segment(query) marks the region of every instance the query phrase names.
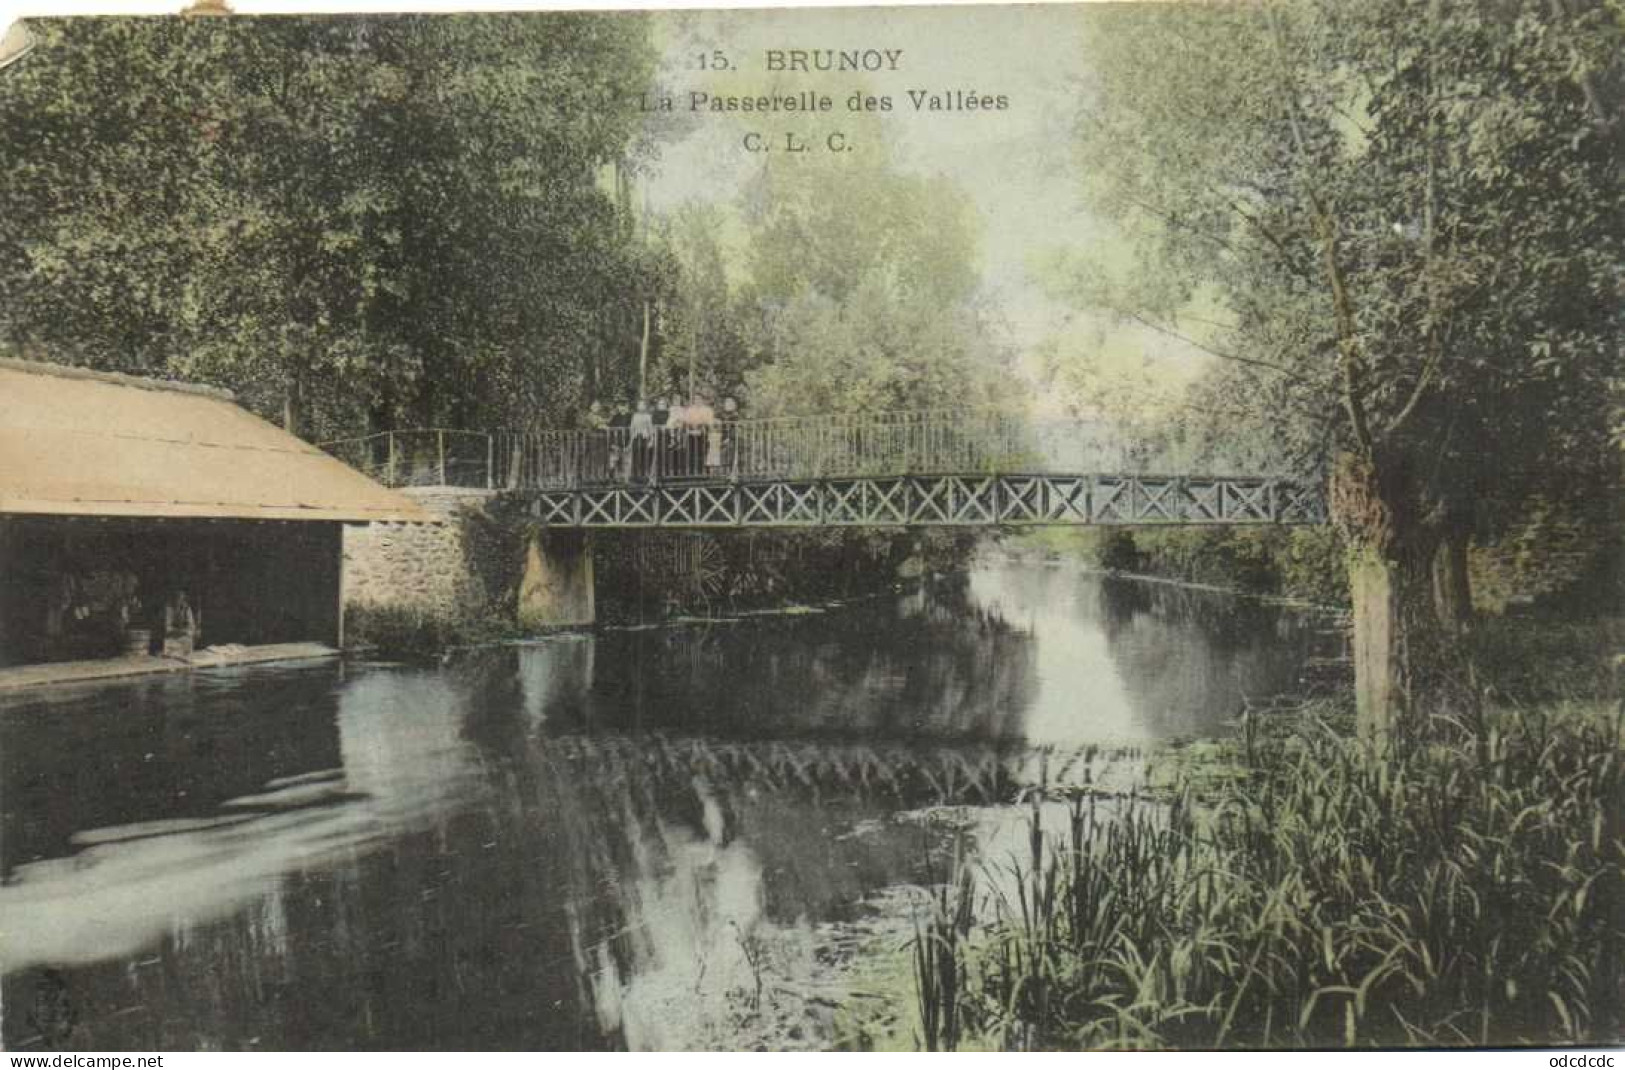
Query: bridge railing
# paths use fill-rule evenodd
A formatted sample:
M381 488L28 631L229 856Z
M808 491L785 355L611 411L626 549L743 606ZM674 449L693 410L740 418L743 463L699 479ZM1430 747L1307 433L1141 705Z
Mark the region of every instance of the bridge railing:
M489 433L447 429L394 431L321 443L321 449L390 487L434 486L485 487L495 473L491 455L496 439Z
M738 422L731 430L735 445L729 472L743 478L806 478L900 474L924 472L965 472L1011 470L1030 452L1025 421L1013 414L971 411L958 413L938 412L839 415L784 418Z
M953 473L1128 471L1144 468L1147 461L1122 448L1100 423L1085 420L1033 421L1014 413L983 410L792 417L716 422L705 426L634 433L630 428L478 432L450 429L390 431L322 444L324 449L389 486L451 486L502 489L562 489L620 484L668 483L706 479L763 480Z

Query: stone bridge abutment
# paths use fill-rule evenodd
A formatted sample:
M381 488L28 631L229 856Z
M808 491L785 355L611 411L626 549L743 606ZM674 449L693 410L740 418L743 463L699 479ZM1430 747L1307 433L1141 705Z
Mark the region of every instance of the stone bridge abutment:
M454 620L494 616L529 629L595 624L591 537L581 531L539 531L500 508L503 491L449 487L422 487L402 489L436 519L425 523L378 522L345 527L343 549L343 600L347 614L390 613L420 618Z

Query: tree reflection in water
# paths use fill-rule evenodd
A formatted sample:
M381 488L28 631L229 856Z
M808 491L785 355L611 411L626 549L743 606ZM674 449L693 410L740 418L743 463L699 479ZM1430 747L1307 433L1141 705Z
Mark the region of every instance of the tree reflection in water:
M477 653L443 667L279 668L113 685L60 696L7 699L0 712L4 793L5 1043L11 1048L522 1048L816 1046L825 1043L859 933L908 919L891 909L897 888L925 881L927 856L949 852L958 825L994 854L1023 813L1008 804L1034 782L1098 780L1133 756L1089 746L1101 723L1147 725L1130 743L1213 721L1215 708L1290 662L1272 622L1105 587L1075 575L1010 570L829 614L601 635ZM1081 694L1065 667L1079 661L1099 669ZM1113 706L1115 722L1078 714Z

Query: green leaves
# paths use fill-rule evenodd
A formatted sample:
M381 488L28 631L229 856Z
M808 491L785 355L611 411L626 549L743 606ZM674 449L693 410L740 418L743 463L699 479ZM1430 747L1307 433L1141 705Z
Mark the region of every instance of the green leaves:
M1608 428L1617 427L1619 297L1625 253L1625 193L1620 182L1625 98L1625 24L1617 6L1590 0L1493 5L1375 0L1357 5L1295 0L1284 4L1107 8L1090 13L1086 41L1093 77L1079 106L1079 157L1087 194L1100 214L1113 217L1138 258L1130 271L1094 257L1095 274L1113 285L1073 288L1081 305L1175 324L1192 311L1191 294L1216 294L1226 328L1201 332L1201 346L1263 362L1216 361L1194 391L1197 414L1168 421L1182 437L1249 440L1258 451L1320 468L1331 451L1370 438L1409 539L1424 516L1474 516L1486 536L1533 489L1580 496L1609 479Z
M45 358L210 377L236 388L268 415L283 411L313 437L398 421L507 423L523 413L573 407L604 342L590 325L606 315L613 292L638 285L639 267L594 170L628 153L641 128L630 100L652 71L653 57L641 19L573 15L39 22L40 53L0 82L0 142L18 174L0 190L0 214L19 223L0 237L0 340Z

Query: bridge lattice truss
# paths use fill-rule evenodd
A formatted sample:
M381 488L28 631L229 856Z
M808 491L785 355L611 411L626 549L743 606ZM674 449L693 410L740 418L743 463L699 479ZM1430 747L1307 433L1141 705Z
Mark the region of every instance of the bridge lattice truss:
M625 427L591 430L525 432L395 431L327 444L331 452L390 486L458 486L503 491L529 499L534 516L547 525L586 528L875 526L1198 525L1318 524L1326 519L1319 487L1277 475L1195 475L1199 462L1170 453L1130 448L1093 422L1077 421L1034 423L999 412L889 414L724 421L693 428L636 433Z
M1276 478L1026 474L967 475L944 474L739 482L712 481L650 487L614 486L530 491L532 516L548 526L587 528L881 526L962 526L1211 525L1319 524L1325 521L1324 503L1315 488Z
M1057 747L1007 743L960 743L917 741L909 744L812 740L726 740L659 736L581 735L548 736L543 743L549 758L589 771L596 780L608 783L674 778L689 786L700 776L714 783L766 792L901 800L915 806L1007 803L1034 789L1126 788L1142 783L1146 751L1137 743Z

